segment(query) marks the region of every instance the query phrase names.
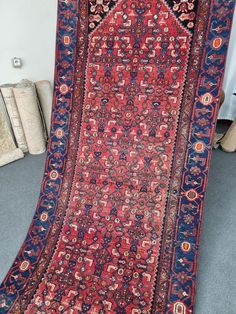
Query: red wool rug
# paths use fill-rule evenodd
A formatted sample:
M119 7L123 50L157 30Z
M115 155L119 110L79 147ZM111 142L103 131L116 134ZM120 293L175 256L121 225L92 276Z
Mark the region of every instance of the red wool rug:
M37 209L26 239L0 290L0 313L57 313L126 314L165 313L185 314L193 312L197 255L201 217L214 128L234 5L234 0L144 0L59 0L54 102L51 135L41 193Z

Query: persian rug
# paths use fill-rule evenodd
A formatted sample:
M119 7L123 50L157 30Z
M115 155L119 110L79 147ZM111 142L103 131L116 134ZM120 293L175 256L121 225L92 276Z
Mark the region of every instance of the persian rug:
M234 5L234 0L180 0L176 1L164 0L59 0L54 101L52 113L52 123L44 179L37 209L25 241L13 265L1 286L0 303L1 313L114 313L125 314L166 313L185 314L193 311L200 225L214 130Z

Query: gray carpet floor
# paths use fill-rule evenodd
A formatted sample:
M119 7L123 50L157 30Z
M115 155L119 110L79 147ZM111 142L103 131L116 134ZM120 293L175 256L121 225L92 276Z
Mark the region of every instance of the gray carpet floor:
M199 259L195 314L236 314L236 267L236 154L228 154L218 150L213 152L209 182L203 217ZM45 154L37 156L27 156L23 159L1 168L0 171L0 219L1 223L0 242L0 281L2 281L13 261L24 239L35 210L39 192L44 166Z

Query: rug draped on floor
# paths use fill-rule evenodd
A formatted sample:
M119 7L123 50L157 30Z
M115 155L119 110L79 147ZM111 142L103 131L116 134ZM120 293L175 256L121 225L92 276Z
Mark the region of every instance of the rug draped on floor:
M196 260L199 237L199 230L214 128L234 5L234 0L149 0L59 0L55 84L52 126L45 171L38 207L26 239L0 290L0 313L115 313L124 314L167 313L186 314L193 310L195 288Z

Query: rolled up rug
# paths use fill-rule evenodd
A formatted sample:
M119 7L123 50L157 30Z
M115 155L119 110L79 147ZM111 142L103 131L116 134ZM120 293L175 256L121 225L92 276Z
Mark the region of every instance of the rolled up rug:
M49 138L50 133L51 121L52 104L53 98L53 94L52 87L50 82L46 80L42 80L44 81L39 81L35 83L36 88L38 96L42 110L46 126L47 134Z
M10 123L9 119L1 93L0 94L0 166L3 166L9 163L24 157L24 155L21 149L16 147L10 125Z
M1 151L0 156L0 167L1 167L15 161L23 158L24 156L24 154L20 148L14 148L16 149L3 153Z
M220 141L220 145L223 151L228 152L235 152L236 150L236 119L235 119L225 134L221 139ZM236 93L232 94L236 96Z
M13 88L13 90L21 119L30 155L31 154L39 154L43 153L46 149L44 133L43 125L39 109L38 101L35 86L33 83L27 80L23 80Z
M14 85L6 84L8 85L3 85L0 87L2 95L3 96L6 107L11 123L12 128L13 130L17 145L23 152L27 152L28 148L24 132L16 102L14 95L13 90Z
M222 139L221 138L220 144L222 148L223 151L228 152L235 152L236 150L236 120L234 120L234 121L231 125Z
M214 149L216 149L220 146L220 142L224 135L225 134L219 133L216 131L214 135L213 141L213 145L212 145ZM225 94L224 90L222 90L220 95L219 104L219 108L221 108L221 107L224 102L225 98Z

